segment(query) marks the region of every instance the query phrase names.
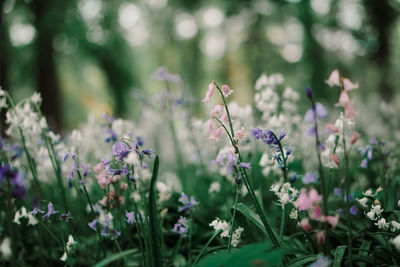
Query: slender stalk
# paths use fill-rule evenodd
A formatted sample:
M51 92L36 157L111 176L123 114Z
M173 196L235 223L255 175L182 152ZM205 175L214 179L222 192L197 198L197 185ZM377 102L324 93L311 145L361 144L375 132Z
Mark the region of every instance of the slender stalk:
M281 218L280 233L280 238L284 237L283 236L285 221L285 206L283 206L282 209Z
M42 194L40 183L37 175L37 171L36 166L29 152L26 144L26 140L21 127L19 125L18 128L24 152L27 158L29 168L33 177L36 188L36 190L39 194L40 197ZM12 108L15 109L15 104L12 98L8 92L5 92L7 98Z
M345 118L343 113L342 130L342 139L344 152L345 160L345 171L346 187L345 189L347 209L347 216L348 236L348 250L349 266L352 266L352 235L351 216L350 211L351 207L350 202L350 178L348 173L349 167L349 162L347 150L346 146L345 133Z
M229 242L228 245L228 252L230 252L231 248L232 239L233 233L233 228L236 215L238 199L240 185L238 184L237 184L235 200L234 204L234 208L232 218L230 224Z
M275 247L280 247L278 240L273 231L259 203L252 187L246 171L242 168L239 168L243 178L243 180L248 191L249 192L257 212L261 219L272 242ZM233 126L228 107L224 96L219 86L214 82L220 94L225 106L230 127L231 132L229 135L229 132L223 123L219 119L215 118L223 127L227 133L232 145L235 149L235 151L238 156L239 162L242 162L242 160L239 149L237 143L234 139L234 133Z
M220 234L222 233L222 229L221 229L217 231L210 237L210 238L207 242L202 248L199 254L193 263L192 267L193 266L196 265L199 260L213 240Z

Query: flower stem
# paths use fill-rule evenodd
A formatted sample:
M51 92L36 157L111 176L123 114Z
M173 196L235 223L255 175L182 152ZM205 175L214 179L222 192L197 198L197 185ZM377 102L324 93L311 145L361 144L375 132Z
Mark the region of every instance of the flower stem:
M240 185L238 184L237 184L235 200L234 204L234 208L232 218L230 224L229 242L228 245L228 252L230 252L231 248L232 239L233 233L233 228L236 215L238 199Z

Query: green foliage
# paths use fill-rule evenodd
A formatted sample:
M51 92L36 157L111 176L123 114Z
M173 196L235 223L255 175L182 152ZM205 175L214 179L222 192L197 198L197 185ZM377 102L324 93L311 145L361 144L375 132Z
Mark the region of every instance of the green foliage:
M200 267L216 266L235 267L242 267L265 266L277 266L282 263L282 259L285 254L287 250L283 248L272 249L270 242L265 242L263 243L246 245L230 253L226 251L218 252L216 254L205 257L197 266Z

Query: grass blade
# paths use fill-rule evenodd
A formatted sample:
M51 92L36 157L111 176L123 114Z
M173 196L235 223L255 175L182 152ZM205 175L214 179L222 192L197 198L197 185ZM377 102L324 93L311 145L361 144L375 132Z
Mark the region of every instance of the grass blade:
M94 267L101 267L106 266L111 263L120 259L131 254L133 254L139 252L138 249L134 248L136 249L131 249L123 251L119 253L117 253L101 261L94 265Z
M344 254L347 248L347 246L338 246L335 251L334 254L334 256L333 267L338 267L342 266L342 262Z
M151 249L152 261L154 267L163 266L162 256L160 252L161 252L160 247L160 231L159 226L160 226L157 214L157 206L155 192L155 187L156 181L158 177L159 162L159 158L160 157L156 156L153 167L153 171L151 180L150 184L149 201L149 232Z

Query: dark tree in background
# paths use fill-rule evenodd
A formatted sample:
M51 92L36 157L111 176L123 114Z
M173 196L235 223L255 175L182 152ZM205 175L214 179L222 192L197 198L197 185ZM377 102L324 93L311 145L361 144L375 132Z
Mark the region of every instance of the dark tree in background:
M379 87L378 89L382 99L388 102L392 99L394 91L393 87L390 83L390 71L391 49L390 43L391 41L391 33L392 31L400 10L396 10L390 3L394 1L386 0L365 0L364 4L369 16L372 26L376 33L378 41L378 46L376 51L371 56L375 63L377 64L380 75Z

